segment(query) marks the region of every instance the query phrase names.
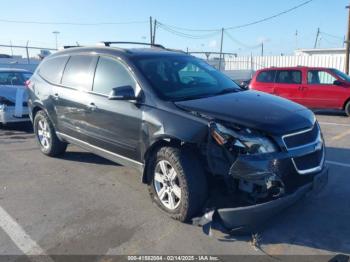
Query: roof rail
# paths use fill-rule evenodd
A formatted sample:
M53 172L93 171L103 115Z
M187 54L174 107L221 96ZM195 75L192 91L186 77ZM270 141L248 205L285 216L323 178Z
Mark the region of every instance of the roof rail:
M72 48L81 47L83 46L77 45L73 46L73 45L69 46L63 46L63 49L67 49Z
M124 44L141 45L145 45L153 47L161 48L162 49L167 49L162 45L158 44L154 44L141 42L131 42L115 41L104 41L100 43L104 44L106 47L110 47L111 44Z

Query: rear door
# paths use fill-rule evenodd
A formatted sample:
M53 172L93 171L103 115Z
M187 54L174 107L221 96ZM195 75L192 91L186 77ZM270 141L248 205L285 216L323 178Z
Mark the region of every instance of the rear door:
M94 81L92 94L91 92L89 103L95 107L87 115L87 128L89 135L92 139L95 146L128 158L133 160L140 161L140 144L141 130L142 106L133 101L119 100L109 100L108 97L113 88L125 86L130 86L134 88L136 94L140 92L140 88L137 82L125 63L122 60L106 56L101 56L98 61Z
M334 81L337 80L336 76L328 70L322 69L310 69L307 73L307 83L306 88L303 89L304 95L305 105L311 108L327 108L332 109L341 108L343 104L343 97L344 87L336 85L334 85Z
M303 102L301 90L303 83L302 74L302 70L297 70L292 69L290 70L277 70L276 76L275 87L275 94L282 97L293 101L298 103L303 104Z
M276 72L276 70L265 70L258 72L256 77L254 83L252 83L252 87L253 89L271 94L274 94L274 84Z
M91 110L89 103L90 99L89 91L92 91L92 83L97 60L97 56L89 55L72 55L69 59L65 67L60 86L55 86L52 95L54 100L58 126L59 131L65 134L81 140L89 140L86 131L88 129L87 116Z
M43 103L53 122L57 130L60 131L60 128L57 122L58 118L57 113L58 100L57 102L58 97L52 95L58 92L58 86L61 82L63 72L66 64L70 56L57 56L59 57L47 58L40 64L37 72L34 76L34 83L33 90L36 96L38 96ZM32 98L33 102L37 98L34 96L30 98Z

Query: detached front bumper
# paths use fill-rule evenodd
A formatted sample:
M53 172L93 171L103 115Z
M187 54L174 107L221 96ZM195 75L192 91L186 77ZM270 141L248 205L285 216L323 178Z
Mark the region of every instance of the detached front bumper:
M292 205L300 199L309 193L315 192L319 192L327 183L328 179L328 169L326 166L321 172L314 176L312 182L300 187L292 193L285 196L272 201L254 205L242 207L232 208L218 209L217 212L221 220L223 225L228 229L239 232L250 232L265 222L270 218L280 212L284 209Z

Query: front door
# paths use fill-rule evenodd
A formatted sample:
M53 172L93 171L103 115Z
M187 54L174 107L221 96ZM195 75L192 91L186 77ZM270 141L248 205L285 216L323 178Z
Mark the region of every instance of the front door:
M334 82L338 79L332 74L326 70L313 70L308 70L307 79L308 83L306 88L303 90L304 94L305 105L311 108L315 108L334 109L342 107L343 99L342 100L344 88L342 86L334 85Z

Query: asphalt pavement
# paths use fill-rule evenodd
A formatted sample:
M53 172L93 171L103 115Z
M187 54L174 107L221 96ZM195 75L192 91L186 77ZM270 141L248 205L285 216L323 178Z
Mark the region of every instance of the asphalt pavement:
M270 221L263 230L257 232L259 237L257 248L252 245L253 236L231 236L217 230L212 231L212 237L204 234L202 228L172 220L154 206L149 198L146 186L140 182L140 175L132 169L121 166L87 152L75 146L69 146L67 153L61 158L49 158L39 152L30 124L16 124L0 128L0 254L5 255L39 254L44 255L105 255L160 254L182 255L186 254L235 255L257 254L278 255L298 254L323 255L350 254L350 118L334 113L317 114L327 145L327 163L330 169L329 182L325 189L318 194L305 198Z

